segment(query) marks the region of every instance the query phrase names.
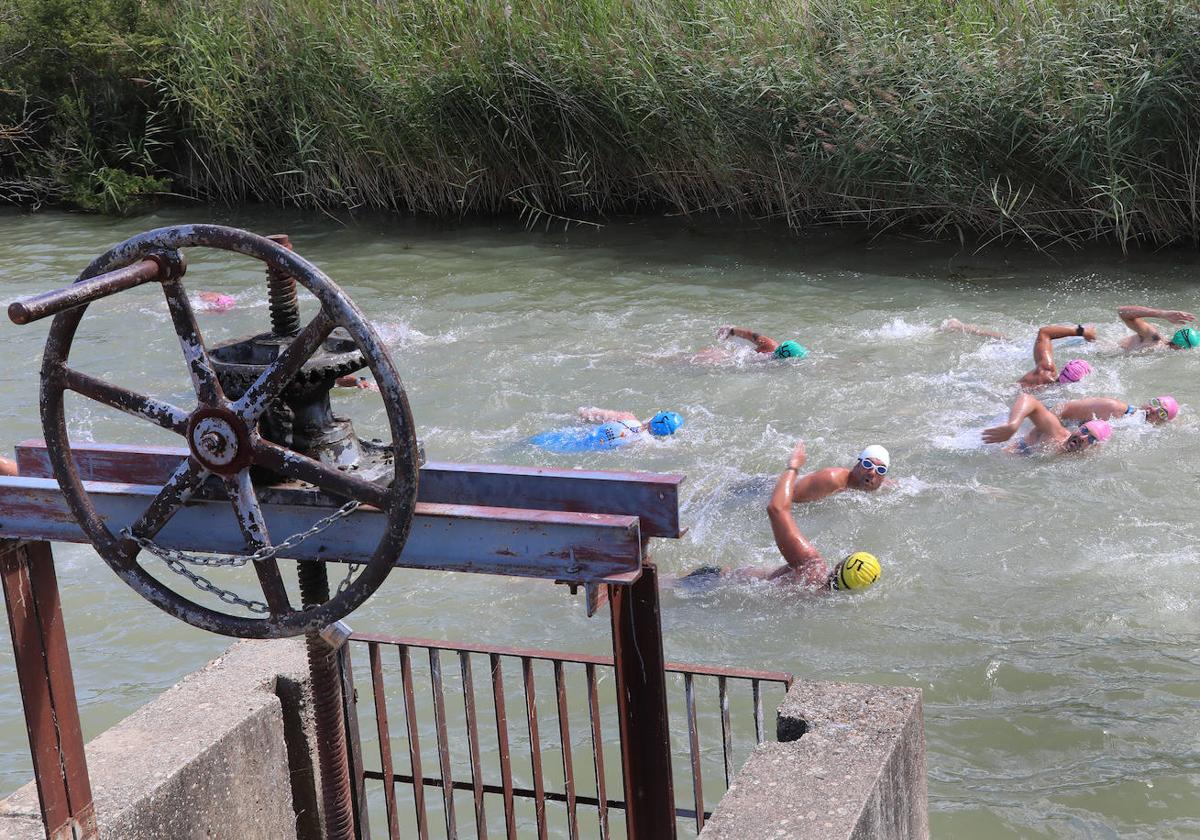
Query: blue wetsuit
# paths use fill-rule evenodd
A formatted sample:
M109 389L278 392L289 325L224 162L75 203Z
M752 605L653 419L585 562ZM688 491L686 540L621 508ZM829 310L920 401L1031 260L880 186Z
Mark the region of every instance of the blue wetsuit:
M627 421L611 421L594 427L568 428L548 431L529 438L530 443L552 452L567 453L615 449L644 438L647 434L640 425Z

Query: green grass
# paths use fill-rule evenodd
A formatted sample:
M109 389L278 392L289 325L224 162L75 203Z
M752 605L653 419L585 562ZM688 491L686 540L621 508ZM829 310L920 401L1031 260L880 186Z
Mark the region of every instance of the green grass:
M784 220L795 228L830 223L919 226L934 235L1080 243L1100 238L1128 245L1200 241L1200 6L1175 0L984 2L980 0L809 0L542 0L425 0L165 0L123 19L139 31L119 46L149 87L112 75L112 90L135 96L142 125L122 124L126 137L103 139L89 158L93 169L120 167L140 177L171 176L176 191L225 202L262 201L330 208L369 207L443 216L521 211L529 218L601 219L608 213L666 209ZM39 137L39 148L53 145L52 130ZM4 180L4 144L0 138L0 181ZM6 40L0 0L0 45Z

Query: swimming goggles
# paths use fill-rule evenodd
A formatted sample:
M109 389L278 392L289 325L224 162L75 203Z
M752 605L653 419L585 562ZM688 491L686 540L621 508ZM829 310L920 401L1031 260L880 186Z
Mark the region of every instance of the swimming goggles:
M1165 421L1169 420L1169 413L1167 408L1163 406L1158 398L1152 398L1148 403L1161 421Z
M874 471L881 476L885 476L888 470L887 466L880 464L876 464L868 459L859 459L858 464L865 470L870 471Z
M1097 445L1101 440L1093 434L1089 428L1085 425L1080 428L1080 432L1086 436L1090 445Z

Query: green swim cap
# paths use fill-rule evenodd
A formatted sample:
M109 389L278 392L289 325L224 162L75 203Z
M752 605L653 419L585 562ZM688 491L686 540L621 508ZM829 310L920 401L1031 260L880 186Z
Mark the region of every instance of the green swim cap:
M1170 343L1176 347L1184 349L1200 346L1200 335L1195 328L1180 328L1173 336Z
M808 349L793 340L787 340L778 345L773 354L775 358L783 359L790 358L802 359L808 355Z

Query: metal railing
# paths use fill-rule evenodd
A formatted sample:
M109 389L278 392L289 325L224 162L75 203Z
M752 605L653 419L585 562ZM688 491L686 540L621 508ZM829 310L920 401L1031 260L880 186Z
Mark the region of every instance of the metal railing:
M371 823L386 824L386 837L430 837L430 824L443 823L446 837L457 837L459 810L471 810L475 837L488 837L488 802L502 805L504 837L612 837L612 812L623 814L625 802L610 792L621 792L619 728L615 720L615 697L606 703L606 689L612 693L612 657L355 633L344 657L347 679L357 690L348 693L355 782L363 838L371 836ZM698 833L711 813L705 804L718 802L750 748L764 741L764 688L784 693L794 679L788 673L666 663L676 787L688 802L675 802L675 814ZM491 712L481 726L475 665L487 666ZM572 729L572 697L581 707L586 696L587 726ZM557 743L545 744L540 726L552 715L558 727ZM537 671L554 680L553 696L538 698ZM369 674L354 675L354 650L367 651ZM438 775L426 775L426 750L432 740ZM514 731L510 730L509 711L518 705L526 721ZM399 676L401 700L389 702L387 683ZM447 684L462 714L447 715ZM418 704L416 685L428 679L428 697ZM445 667L443 653L457 658L457 676ZM605 746L616 750L617 766L606 764ZM378 754L377 766L364 767L364 756ZM580 808L593 812L581 829ZM403 712L404 727L394 725L399 710ZM440 802L429 789L440 789ZM528 764L518 757L527 750ZM547 752L559 754L547 762Z

